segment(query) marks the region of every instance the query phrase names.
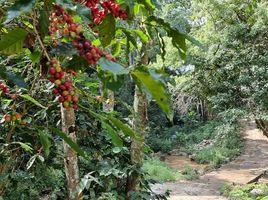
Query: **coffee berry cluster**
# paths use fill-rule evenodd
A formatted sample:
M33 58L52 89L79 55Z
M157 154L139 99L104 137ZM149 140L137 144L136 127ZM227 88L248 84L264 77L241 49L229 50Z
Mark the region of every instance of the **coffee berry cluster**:
M104 1L98 0L87 0L85 4L91 11L92 17L92 19L95 25L100 24L103 20L107 14L111 13L114 17L117 17L121 19L125 20L128 18L126 12L120 8L120 6L113 0L102 0Z
M21 125L25 125L27 124L27 120L26 119L22 119L23 115L17 112L13 112L10 114L8 113L4 115L2 121L0 122L13 123L19 124Z
M69 78L70 76L60 65L59 61L55 59L52 60L47 63L49 67L48 72L48 80L55 84L55 88L52 92L54 95L59 97L58 99L61 104L62 102L63 107L66 108L71 108L77 109L78 107L77 103L79 98L78 99L78 95L73 86L73 81Z
M12 122L10 121L14 122L21 121L22 115L19 113L13 112L12 114L8 114L4 115L4 118L5 122Z
M74 46L78 51L80 56L84 57L87 60L88 64L96 64L101 57L105 54L97 47L93 45L92 45L91 41L85 38L81 30L81 26L73 21L72 16L67 13L61 6L55 5L55 10L52 14L50 20L50 34L54 37L54 41L58 42L56 37L60 38L58 37L66 36L70 38Z
M9 89L7 85L5 85L0 79L0 94L3 93L4 94L8 94L9 93Z

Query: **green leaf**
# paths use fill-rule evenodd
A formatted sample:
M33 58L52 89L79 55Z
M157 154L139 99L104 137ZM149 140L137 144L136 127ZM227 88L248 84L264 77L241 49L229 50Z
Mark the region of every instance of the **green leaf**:
M82 57L75 55L74 55L71 60L67 59L66 59L62 62L62 66L68 69L71 69L76 71L81 70L83 71L87 69L88 67L89 69L89 64L88 64L86 59Z
M187 47L186 45L185 34L181 34L181 33L175 30L171 30L168 34L168 36L172 38L172 42L173 46L177 48L179 51L179 53L182 59L185 60L186 58L186 53Z
M112 55L115 57L119 56L122 49L121 45L119 41L115 42L112 46Z
M89 113L89 114L98 119L101 121L103 121L107 120L106 116L104 116L100 114L96 113L93 111L85 107L80 104L79 103L79 107L83 109Z
M39 130L39 133L40 141L42 145L46 156L48 156L50 152L51 143L49 137L48 132L47 134L47 130Z
M112 149L113 153L117 154L121 152L122 148L116 147Z
M152 0L138 0L136 1L144 5L146 9L150 10L148 11L153 11L155 9L155 5L150 1Z
M206 49L202 43L201 43L193 37L187 34L184 34L184 37L189 41L200 48L201 49L206 50Z
M108 123L102 122L103 129L104 127L107 131L107 132L110 136L113 144L118 147L123 147L123 142L122 140L117 133Z
M149 38L145 33L140 30L134 30L134 31L137 35L142 41L144 43L148 43L149 42Z
M76 14L82 17L83 21L87 23L87 24L92 22L91 14L91 10L85 6L73 2L68 0L56 0L56 3L60 5L67 10L73 12L71 13Z
M80 196L82 193L84 189L89 189L92 182L94 182L101 186L103 185L98 181L99 180L91 175L91 174L95 173L93 172L95 171L91 172L84 176L79 183L76 189L76 192L72 195L74 196L73 198L77 197L75 196Z
M32 52L28 49L25 50L27 51L25 51L28 56L31 60L33 64L36 64L40 62L41 56L41 52L37 50L37 51Z
M53 54L60 56L68 57L72 57L74 55L78 55L77 49L75 48L74 47L71 43L60 43L57 47L52 49L51 52Z
M17 142L13 142L10 144L17 144L21 146L25 151L32 153L33 147L32 149L31 144L27 143Z
M49 26L50 22L49 17L50 17L50 13L53 7L52 4L52 0L44 0L44 10L43 8L40 12L39 24L38 24L40 32L41 37L43 38L48 34L49 30Z
M186 60L186 49L187 51L186 40L187 40L199 47L199 48L204 49L205 49L203 45L201 43L191 36L185 33L183 33L179 31L176 29L172 28L170 24L169 23L164 21L163 19L155 17L156 16L151 16L147 18L147 21L151 23L151 27L157 25L155 24L161 25L163 29L167 32L168 38L169 36L172 40L172 42L173 46L177 48L182 59ZM157 32L159 32L158 30ZM149 27L150 29L150 26Z
M81 156L84 157L86 157L86 153L80 148L78 144L73 141L67 134L56 128L49 126L49 129L62 138L69 146Z
M102 58L98 61L98 65L102 68L101 69L105 71L109 71L115 75L117 75L128 74L129 72L130 71L117 63L110 61L104 58Z
M66 0L56 0L56 4L60 5L64 8L67 9L74 10L74 5L72 1Z
M161 25L163 29L167 32L167 34L172 40L172 42L173 46L177 48L182 59L185 60L186 58L186 49L187 49L186 45L185 36L187 34L184 34L175 29L172 28L170 24L164 21L163 19L155 17L156 16L151 16L146 20L151 23L152 23L151 26L155 26L155 24Z
M138 138L136 133L127 125L125 124L121 121L110 115L107 115L107 119L117 128L122 131L125 135L130 136L132 138L139 140L139 138Z
M107 71L99 71L97 74L103 85L104 90L105 89L109 89L113 91L116 91L121 88L124 83L125 78L123 77L125 76L121 75L114 76L111 72Z
M135 4L135 1L131 0L124 0L122 1L122 0L117 2L120 4L124 4L123 3L128 6L130 10L132 10Z
M24 29L18 28L14 28L16 29L11 30L7 33L3 35L0 41L0 52L8 55L21 53L23 50L23 43L27 35L27 33Z
M80 15L86 23L92 23L91 10L88 8L82 5L78 4L76 6L76 13Z
M141 86L140 89L146 88L144 89L147 89L143 92L149 92L151 96L155 99L157 103L160 107L166 114L171 121L173 118L173 110L171 104L171 97L169 93L166 91L168 91L165 85L161 79L161 75L158 74L154 71L150 72L146 69L145 68L141 68L132 72L132 75L136 83Z
M27 94L22 94L19 96L27 100L40 107L45 109L47 107L44 106L36 100L29 95Z
M102 23L98 26L100 40L103 46L103 47L107 47L111 42L115 35L116 30L115 27L115 20L112 14L107 14Z
M29 56L33 64L36 64L40 62L41 56L41 52L39 51L35 51L31 53L30 56Z
M27 88L27 86L23 78L9 71L6 71L5 68L0 68L0 76L1 78L9 81L20 87L25 88Z
M14 74L11 72L6 72L7 78L9 80L18 86L23 88L27 88L27 86L25 82L22 77L18 76L19 75Z
M39 155L36 157L42 162L46 161L45 160L43 156Z
M26 165L26 169L29 170L31 168L37 157L37 153L36 155L32 156L29 160Z
M112 125L119 130L121 130L125 135L129 136L134 139L139 140L141 139L137 137L137 135L130 127L119 120L110 115L103 115L96 113L89 109L81 105L78 106L83 109L89 113L89 114L98 119L102 122L108 122Z
M158 34L159 41L161 48L161 57L164 62L165 60L166 50L166 46L165 41L160 32Z
M129 43L130 41L132 45L136 48L138 48L138 47L137 43L134 37L132 32L131 31L124 28L118 28L121 29L126 36Z
M35 2L35 0L20 0L16 1L14 5L9 8L7 12L7 18L5 22L3 23L7 23L9 22L20 15L31 11L33 6L34 6Z
M136 16L147 17L149 14L150 10L147 9L144 4L135 4L134 9L133 7L133 11Z

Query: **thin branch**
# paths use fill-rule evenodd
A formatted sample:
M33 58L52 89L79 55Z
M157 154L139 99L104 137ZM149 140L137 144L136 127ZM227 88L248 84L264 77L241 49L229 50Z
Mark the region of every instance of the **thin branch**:
M44 53L48 60L52 60L51 59L44 45L42 40L41 39L39 34L36 28L36 20L35 16L36 16L34 13L33 22L33 29L36 35L38 41Z
M7 133L6 140L7 143L10 143L12 135L15 129L15 126L12 126L9 132Z

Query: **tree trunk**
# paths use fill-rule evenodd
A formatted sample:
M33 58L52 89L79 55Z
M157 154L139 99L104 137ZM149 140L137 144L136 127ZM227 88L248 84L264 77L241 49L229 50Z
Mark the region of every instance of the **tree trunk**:
M113 91L107 89L107 93L106 91L105 94L103 94L103 96L105 100L103 103L103 111L106 112L110 112L114 110L114 104L115 100L114 93ZM103 93L105 92L101 92Z
M145 95L141 92L137 86L135 86L134 105L133 103L134 111L133 128L138 135L139 138L141 138L141 141L139 141L133 140L131 144L131 161L132 163L136 168L137 173L132 173L129 177L127 183L127 199L130 199L130 196L131 192L135 192L138 188L140 181L140 176L139 172L143 164L144 150L145 131L147 122L147 101ZM141 64L146 65L148 65L148 56L145 45L144 47L143 45L143 55L141 60ZM132 64L134 63L129 63Z
M76 153L67 143L63 142L64 154L64 160L65 172L67 181L68 193L68 200L78 200L79 198L76 190L79 182L79 174L78 161L78 157ZM74 109L72 108L64 109L66 108L61 107L62 125L62 131L68 135L73 141L76 141L75 124L75 116Z

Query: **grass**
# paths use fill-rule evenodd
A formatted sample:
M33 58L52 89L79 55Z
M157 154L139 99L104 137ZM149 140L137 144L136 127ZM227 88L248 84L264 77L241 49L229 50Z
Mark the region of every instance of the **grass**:
M197 171L196 171L189 166L187 166L181 171L176 170L170 167L164 162L163 162L156 158L152 158L148 160L145 160L143 167L143 169L147 175L147 177L145 178L150 179L159 182L165 182L183 180L192 180L198 178L199 175L198 175Z
M229 162L231 160L235 157L239 155L243 147L243 142L239 128L237 123L229 123L217 121L208 121L210 122L203 123L193 129L189 129L181 130L177 135L178 146L180 146L180 151L185 152L193 157L196 162L203 164L209 164L214 167L218 167L225 163ZM205 140L213 140L213 145L200 149L196 148L196 145Z
M221 189L221 193L229 199L232 200L268 200L268 187L266 184L258 183L252 183L254 184L241 185L237 185L235 186L227 184L222 187ZM258 189L263 192L260 193L262 194L253 194L250 192L254 189Z
M186 166L181 172L183 176L184 179L189 180L197 179L199 177L198 172L189 166Z
M171 168L165 163L159 160L160 159L152 158L154 159L145 160L143 167L143 169L147 175L147 178L150 179L154 180L158 182L162 182L175 181L179 180L184 179L184 175L183 175L179 172L178 171Z
M236 148L232 149L230 149L223 147L212 146L212 147L205 149L201 150L195 154L194 158L196 162L203 164L209 164L214 167L219 167L223 164L228 162L232 159L240 154L240 149Z

